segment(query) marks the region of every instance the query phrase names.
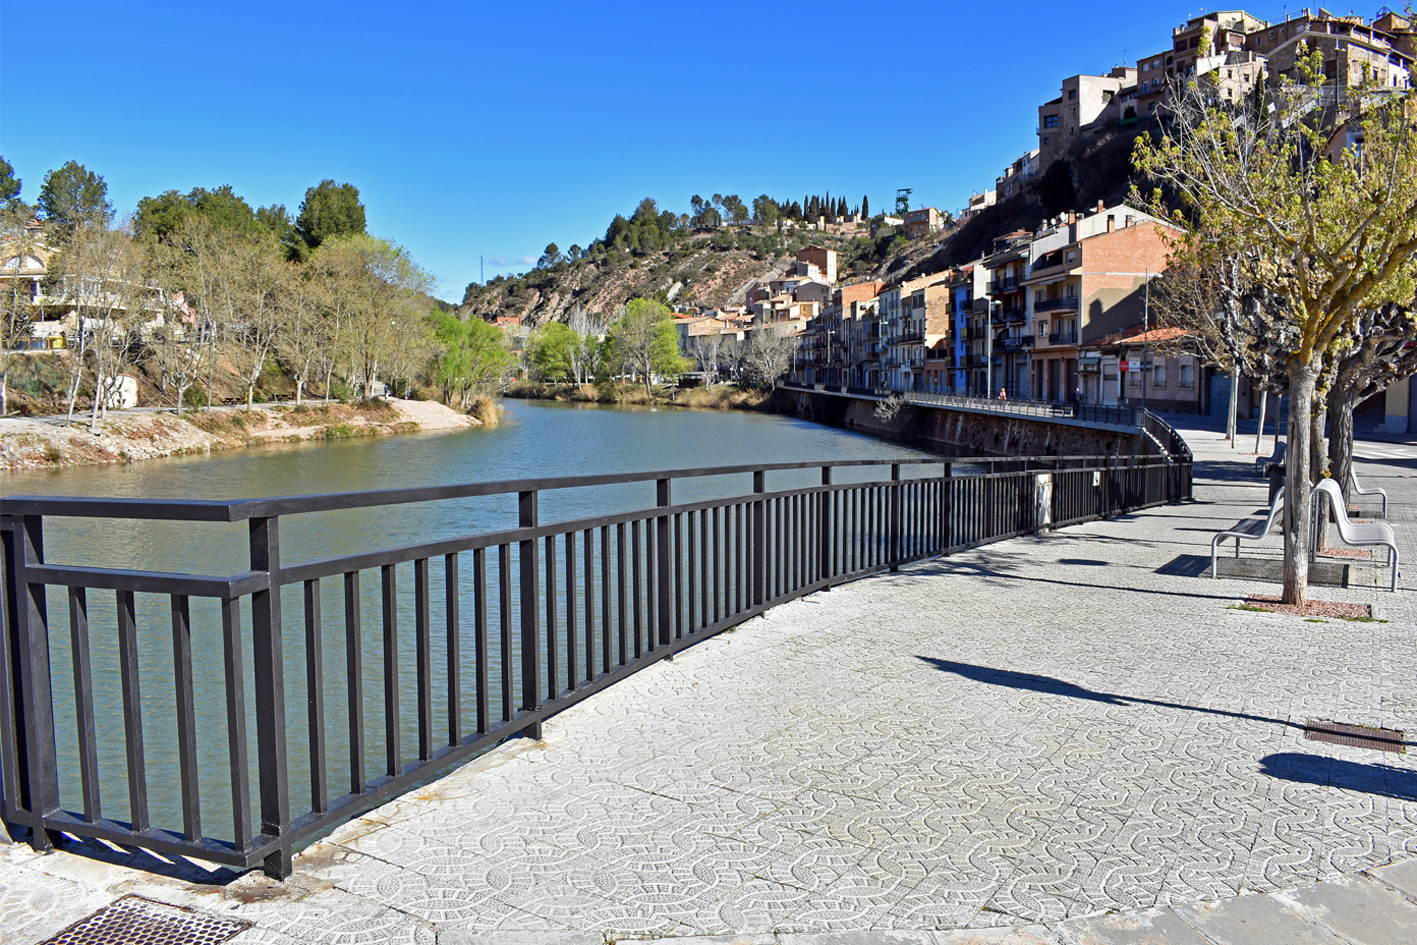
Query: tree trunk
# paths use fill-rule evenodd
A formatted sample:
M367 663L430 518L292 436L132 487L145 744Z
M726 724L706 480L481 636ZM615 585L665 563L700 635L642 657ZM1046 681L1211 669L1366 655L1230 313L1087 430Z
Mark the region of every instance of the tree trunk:
M1234 448L1236 444L1238 408L1238 394L1239 374L1236 370L1232 371L1230 395L1227 417L1226 439L1230 440L1230 445Z
M303 378L297 378L296 401L296 406L299 407L302 403L302 399L303 389L305 382Z
M1317 485L1327 468L1327 455L1324 436L1327 414L1325 405L1315 397L1312 401L1311 414L1310 469L1310 485Z
M1328 413L1330 428L1328 451L1328 463L1331 477L1347 498L1351 479L1353 435L1353 397L1335 386L1328 399Z
M1318 371L1312 364L1295 362L1289 367L1290 403L1286 457L1286 491L1284 533L1284 576L1283 603L1306 605L1309 567L1311 491L1310 474L1310 443L1313 400Z
M1262 443L1264 432L1268 394L1267 392L1261 392L1260 397L1260 408L1256 439L1255 451L1257 455L1262 455Z

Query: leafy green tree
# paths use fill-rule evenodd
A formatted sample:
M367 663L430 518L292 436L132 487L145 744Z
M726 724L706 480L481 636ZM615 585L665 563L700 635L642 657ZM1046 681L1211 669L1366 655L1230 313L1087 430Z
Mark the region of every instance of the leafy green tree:
M12 207L19 202L22 180L15 176L13 166L0 155L0 200L6 208Z
M561 262L562 258L559 248L556 243L552 242L546 246L543 254L540 258L537 263L538 268L550 268Z
M661 302L655 299L635 298L628 303L624 313L611 329L613 349L622 366L642 378L647 396L652 396L652 379L655 374L667 375L680 373L686 368L679 352L678 335L670 310Z
M349 183L338 184L330 178L307 190L295 222L296 230L300 238L309 249L316 250L325 240L363 235L366 231L366 213L357 187Z
M301 262L307 258L309 250L300 235L294 220L284 205L272 205L258 208L255 212L256 220L260 227L275 237L282 247L287 258L292 261Z
M515 361L504 334L496 326L477 318L461 320L451 313L435 311L430 314L436 351L433 372L434 381L442 388L444 402L466 410L475 395L495 390Z
M37 201L38 210L50 226L50 231L57 243L64 243L82 223L91 222L105 226L113 219L113 207L107 196L107 185L102 177L72 160L46 174Z
M723 205L731 222L736 225L741 225L749 219L750 211L737 194L726 196L723 200Z
M558 383L565 381L572 375L574 348L579 340L576 335L565 323L553 321L545 324L533 331L529 340L529 354L531 363L543 379Z
M779 215L779 207L776 201L764 193L753 200L753 214L758 223L765 226L770 226L776 223Z
M228 184L211 190L199 187L184 195L175 190L170 190L156 197L144 197L139 201L134 220L135 231L144 238L165 241L180 228L183 221L194 215L204 217L217 227L247 234L255 233L259 218L246 201Z

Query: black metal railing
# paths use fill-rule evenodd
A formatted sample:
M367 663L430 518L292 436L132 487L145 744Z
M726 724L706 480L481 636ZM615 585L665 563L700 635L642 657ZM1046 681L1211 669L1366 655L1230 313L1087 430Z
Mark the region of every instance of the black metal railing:
M1060 297L1034 301L1034 310L1038 313L1056 310L1076 310L1078 303L1077 297Z
M1056 345L1076 345L1078 342L1078 334L1075 332L1053 332L1048 335L1049 344Z
M0 640L0 810L11 834L45 850L69 836L289 875L295 846L511 736L539 736L543 720L666 656L794 597L909 562L1038 530L1189 498L1189 459L1136 456L790 463L496 482L368 492L222 501L25 497L0 499L4 563L4 629ZM225 576L72 566L45 560L45 526L54 517L160 522L194 536L199 523L244 523L246 570ZM515 522L504 529L292 563L282 560L280 530L292 517L488 497L515 498ZM543 493L653 482L654 505L551 524L539 520ZM705 477L729 477L750 489L707 500L676 501L675 486ZM149 780L164 759L172 770L158 774L180 788L180 803L150 804ZM96 728L122 725L122 759L101 764ZM175 744L143 713L156 705L171 709ZM117 662L116 683L97 671L100 654ZM376 678L380 699L365 687Z

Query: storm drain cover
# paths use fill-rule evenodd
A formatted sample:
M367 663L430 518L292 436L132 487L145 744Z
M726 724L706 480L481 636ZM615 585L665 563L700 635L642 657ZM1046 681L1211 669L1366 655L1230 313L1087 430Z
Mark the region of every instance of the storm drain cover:
M1305 738L1342 745L1400 753L1406 753L1403 731L1340 723L1324 720L1309 719L1305 726Z
M249 922L223 917L219 917L134 896L125 896L44 941L40 945L153 945L218 945L250 926Z

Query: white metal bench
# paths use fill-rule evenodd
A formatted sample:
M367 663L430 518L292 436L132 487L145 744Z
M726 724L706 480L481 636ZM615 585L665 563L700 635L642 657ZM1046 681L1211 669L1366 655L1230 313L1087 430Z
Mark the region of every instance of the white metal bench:
M1281 486L1272 501L1267 515L1264 519L1256 518L1243 519L1230 529L1217 533L1212 540L1211 569L1211 578L1217 578L1217 568L1218 546L1224 539L1233 538L1235 542L1235 558L1239 557L1240 540L1260 540L1269 534L1277 523L1282 530L1283 524L1284 490Z
M1366 489L1362 487L1356 473L1356 469L1351 468L1350 463L1350 477L1354 493L1361 495L1380 495L1382 502L1382 516L1387 519L1388 497L1384 489L1376 487L1370 489Z
M1324 479L1315 486L1311 495L1311 502L1315 511L1313 520L1317 521L1318 498L1321 494L1328 497L1340 539L1344 544L1355 546L1386 546L1389 550L1389 564L1391 568L1391 590L1395 592L1399 570L1399 556L1394 529L1385 522L1355 523L1348 518L1345 500L1337 484L1332 479Z
M1287 441L1277 441L1273 455L1266 457L1260 457L1256 459L1257 474L1261 476L1268 475L1269 467L1282 464L1286 453Z

